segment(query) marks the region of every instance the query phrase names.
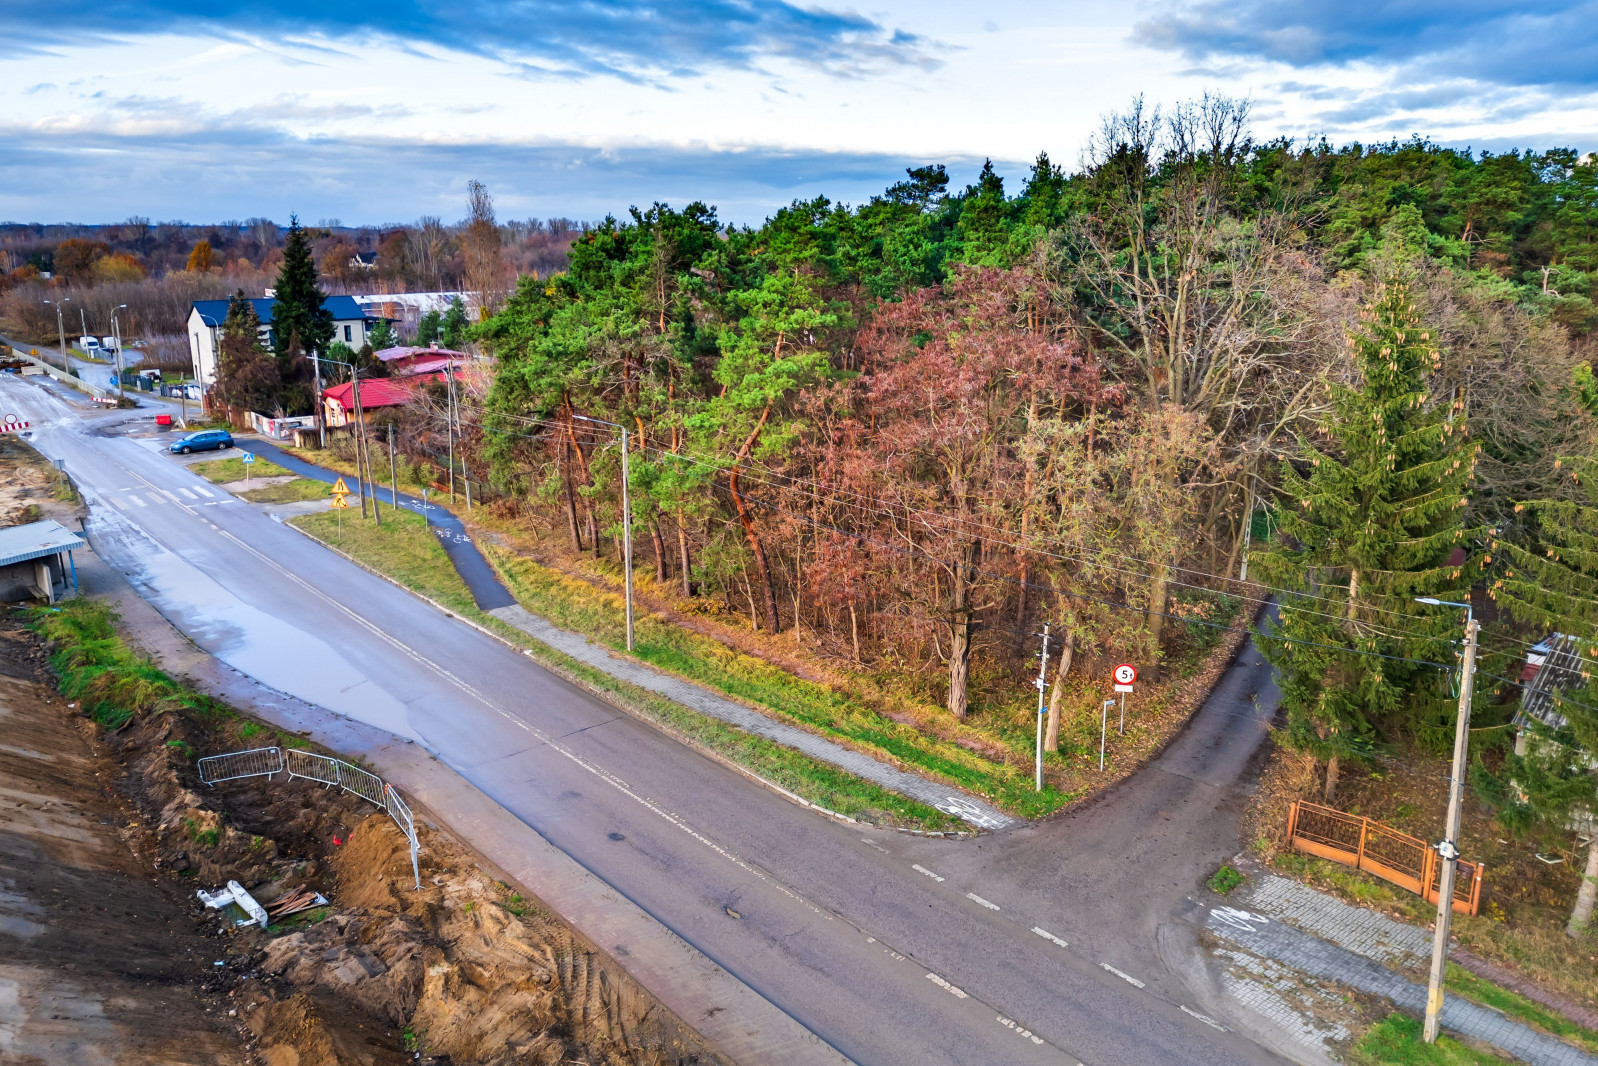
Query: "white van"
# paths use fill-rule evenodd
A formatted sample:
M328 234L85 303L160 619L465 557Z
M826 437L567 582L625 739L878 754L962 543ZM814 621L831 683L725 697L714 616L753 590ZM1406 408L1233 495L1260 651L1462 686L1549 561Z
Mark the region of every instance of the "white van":
M84 335L79 337L78 342L79 349L90 355L97 353L101 347L99 337L91 335Z

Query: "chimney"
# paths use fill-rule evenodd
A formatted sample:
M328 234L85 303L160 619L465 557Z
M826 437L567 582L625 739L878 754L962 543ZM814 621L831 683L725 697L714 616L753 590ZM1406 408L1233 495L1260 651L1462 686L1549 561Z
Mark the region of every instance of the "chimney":
M430 350L436 351L438 348L438 344L437 340L430 341Z
M263 298L268 299L275 299L275 288L269 288L264 288L263 294Z

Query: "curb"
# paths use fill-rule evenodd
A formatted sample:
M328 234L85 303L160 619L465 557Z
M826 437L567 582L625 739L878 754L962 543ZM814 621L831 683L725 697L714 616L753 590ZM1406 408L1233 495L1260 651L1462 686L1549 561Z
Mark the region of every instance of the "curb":
M978 830L940 832L883 825L859 820L814 803L767 779L649 715L615 693L596 686L560 665L534 654L531 648L517 643L404 584L288 521L281 523L366 571L424 602L447 617L461 622L507 647L536 660L540 665L565 681L606 702L723 766L733 770L795 803L839 822L923 837L950 839L964 839L978 835ZM528 635L529 639L552 654L560 654ZM685 707L690 713L703 714Z

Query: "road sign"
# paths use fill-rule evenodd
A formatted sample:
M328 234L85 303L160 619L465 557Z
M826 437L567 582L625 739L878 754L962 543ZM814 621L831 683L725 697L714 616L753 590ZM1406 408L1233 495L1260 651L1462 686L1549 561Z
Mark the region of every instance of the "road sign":
M257 460L253 453L244 452L240 454L243 464L252 464Z
M349 504L343 495L333 496L330 505L332 509L349 509Z
M335 496L342 497L348 495L350 491L341 475L336 480L330 492Z
M1117 665L1113 671L1113 677L1115 684L1115 692L1132 692L1137 676L1136 668L1130 664L1123 663Z
M29 428L30 423L15 414L7 414L0 422L0 432L17 432Z

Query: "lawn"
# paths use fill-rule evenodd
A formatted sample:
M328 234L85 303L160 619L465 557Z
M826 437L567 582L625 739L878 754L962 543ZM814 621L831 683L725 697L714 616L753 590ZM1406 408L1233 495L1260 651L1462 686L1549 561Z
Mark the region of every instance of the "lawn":
M686 708L646 690L628 684L567 657L479 610L438 542L419 515L384 508L381 530L371 520L361 521L358 511L321 513L293 518L290 523L380 572L533 652L534 659L696 743L828 810L865 820L935 831L960 829L957 819L825 763Z
M1370 1029L1352 1050L1348 1061L1364 1066L1503 1066L1505 1060L1488 1052L1475 1050L1449 1037L1440 1035L1436 1044L1428 1045L1422 1039L1422 1022L1395 1012Z
M331 486L327 483L305 478L297 478L286 482L281 482L241 493L242 498L259 503L285 503L327 499L331 496Z
M246 476L257 478L289 476L292 472L265 460L257 458L246 471L246 465L239 455L227 458L194 463L190 469L213 483L230 483L244 480Z

